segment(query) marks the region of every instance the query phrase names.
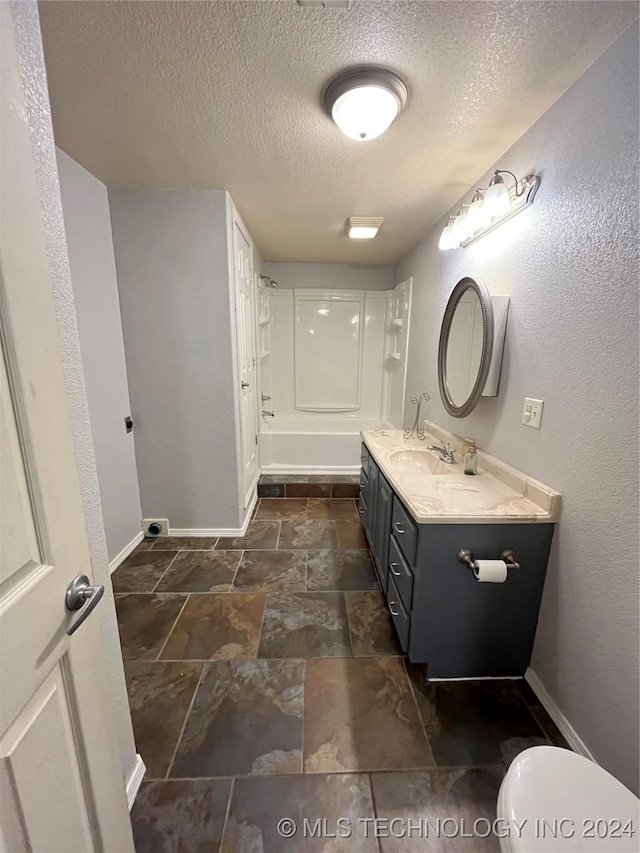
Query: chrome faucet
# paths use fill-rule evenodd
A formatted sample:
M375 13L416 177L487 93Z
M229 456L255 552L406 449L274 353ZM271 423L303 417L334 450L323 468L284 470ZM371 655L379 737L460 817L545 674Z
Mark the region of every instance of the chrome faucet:
M427 449L438 453L440 458L444 463L451 464L455 464L455 451L449 445L445 443L443 447L432 445L428 446Z

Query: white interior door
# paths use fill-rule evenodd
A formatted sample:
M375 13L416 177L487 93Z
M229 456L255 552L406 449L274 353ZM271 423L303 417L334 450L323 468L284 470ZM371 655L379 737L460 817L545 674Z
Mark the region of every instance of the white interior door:
M2 349L0 361L1 444L0 501L0 849L12 853L90 853L94 851L129 853L133 848L124 783L110 707L110 696L101 634L97 619L91 616L71 637L66 632L74 615L65 609L65 592L74 575L92 575L72 432L31 147L9 3L0 6L2 69L0 172L0 306Z
M232 227L233 231L232 237L234 261L234 282L236 317L236 337L238 373L240 383L239 394L242 484L243 508L247 507L251 500L259 468L257 433L257 379L253 268L253 246L247 231L237 217L234 210Z

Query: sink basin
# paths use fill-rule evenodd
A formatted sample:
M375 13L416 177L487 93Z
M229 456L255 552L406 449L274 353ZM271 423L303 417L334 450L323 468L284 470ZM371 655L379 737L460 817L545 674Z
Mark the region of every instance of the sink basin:
M443 462L431 451L424 449L405 449L392 452L389 457L389 461L403 470L431 476L438 475L451 474L455 469L454 465L447 464Z

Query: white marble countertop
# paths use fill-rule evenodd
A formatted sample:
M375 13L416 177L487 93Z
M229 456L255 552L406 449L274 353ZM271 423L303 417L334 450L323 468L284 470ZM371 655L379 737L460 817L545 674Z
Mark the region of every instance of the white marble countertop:
M478 474L474 476L465 475L463 469L462 440L432 423L425 422L427 433L424 441L416 439L404 440L402 430L362 431L361 437L381 470L417 523L546 523L559 521L561 505L560 493L482 451L478 450ZM440 461L438 454L425 449L432 444L441 446L445 441L457 450L455 464L446 464ZM418 463L393 455L406 450L421 451Z

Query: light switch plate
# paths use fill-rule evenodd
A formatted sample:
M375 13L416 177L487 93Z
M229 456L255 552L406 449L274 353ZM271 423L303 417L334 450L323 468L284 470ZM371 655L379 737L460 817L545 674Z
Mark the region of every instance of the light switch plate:
M540 429L543 409L544 405L544 401L531 398L525 398L522 419L522 424L535 429Z

